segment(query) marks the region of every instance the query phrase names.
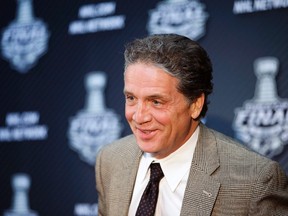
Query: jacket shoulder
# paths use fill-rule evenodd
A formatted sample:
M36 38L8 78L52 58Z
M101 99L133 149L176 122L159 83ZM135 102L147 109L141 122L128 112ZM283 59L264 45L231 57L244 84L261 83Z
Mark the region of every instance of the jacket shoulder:
M97 157L101 156L101 158L105 160L116 161L125 158L133 157L141 152L136 142L134 135L130 135L123 137L109 144L105 145L101 147L97 154Z
M243 144L232 138L212 129L208 129L209 133L213 134L216 144L219 157L220 165L220 173L222 177L225 176L230 179L233 175L237 180L247 180L251 181L255 180L265 172L267 176L267 169L273 170L277 167L277 169L282 169L279 163L256 152L250 149ZM230 173L227 175L223 174L225 173Z

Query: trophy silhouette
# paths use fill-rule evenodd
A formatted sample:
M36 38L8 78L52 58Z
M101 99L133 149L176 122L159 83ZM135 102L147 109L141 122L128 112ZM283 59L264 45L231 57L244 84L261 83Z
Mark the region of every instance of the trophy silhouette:
M287 99L279 98L277 91L276 77L279 66L279 61L277 58L268 56L259 58L254 61L254 71L257 78L254 95L252 99L246 101L243 107L235 110L234 128L236 132L236 137L254 150L265 156L272 157L282 152L284 144L287 143L288 137L288 132L285 123L286 115L288 107L288 103Z
M31 182L30 177L27 175L22 173L18 173L14 175L13 175L11 183L12 183L13 194L12 203L12 208L4 212L4 216L38 216L38 214L34 211L32 211L29 207L29 197L28 195Z
M119 138L121 134L122 126L120 120L120 116L110 109L106 108L105 101L105 97L104 90L106 85L107 79L105 72L92 72L87 74L85 78L86 96L86 102L83 110L79 111L76 116L70 119L70 127L68 133L71 148L76 151L80 154L80 158L91 165L95 166L96 155L101 146L108 144L113 141Z
M4 29L1 43L2 47L2 53L3 57L9 61L14 69L21 73L25 73L32 68L37 61L39 57L46 53L49 34L45 23L39 19L35 18L33 13L33 9L32 0L17 0L18 3L16 19L11 22L8 27Z

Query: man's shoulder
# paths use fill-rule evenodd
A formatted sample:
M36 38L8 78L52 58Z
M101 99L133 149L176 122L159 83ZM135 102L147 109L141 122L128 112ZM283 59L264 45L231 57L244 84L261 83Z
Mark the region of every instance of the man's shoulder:
M111 155L116 154L123 153L121 152L126 152L134 150L134 151L138 149L138 146L136 142L135 136L132 134L131 134L114 141L113 142L106 145L103 145L100 150L103 154L105 152Z
M213 176L217 179L223 184L230 183L234 181L239 183L248 184L259 179L265 181L268 179L277 178L286 178L283 170L278 162L257 153L248 148L243 144L232 138L224 134L213 129L208 128L204 126L202 130L202 144L206 146L204 151L212 151L215 153L210 153L210 157L212 155L217 158L219 164L219 168L214 172ZM217 159L213 158L214 162Z
M247 162L251 161L253 164L256 160L257 161L261 163L268 163L272 162L272 160L256 152L249 148L239 141L233 138L213 129L209 128L206 127L206 133L210 133L209 137L210 136L214 137L217 147L219 156L222 157L229 159L235 160L235 162L239 160L239 163L243 163L244 158Z
M121 139L118 139L107 145L107 148L122 148L123 146L126 147L130 145L132 145L136 144L136 140L134 135L132 134L126 136L119 138Z

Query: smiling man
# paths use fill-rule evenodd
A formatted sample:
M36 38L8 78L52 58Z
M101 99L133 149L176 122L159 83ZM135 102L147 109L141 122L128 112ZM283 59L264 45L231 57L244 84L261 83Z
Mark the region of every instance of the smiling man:
M134 40L126 46L125 55L124 90L125 100L125 115L133 134L123 138L101 149L97 157L96 166L96 185L98 193L99 215L116 216L144 216L155 215L159 216L196 215L288 215L288 181L286 175L277 163L248 150L230 138L203 125L200 121L206 114L208 107L208 96L212 91L212 65L206 51L197 43L183 36L172 34L162 34Z
M186 97L175 88L178 85L179 81L167 73L162 69L150 64L138 63L127 67L125 74L125 87L124 91L126 99L126 117L135 136L137 143L142 151L152 154L154 157L159 159L164 158L174 152L186 142L191 136L197 127L198 123L192 120L191 115L197 118L201 109L203 102L203 96L198 98L199 102L190 104L185 98ZM195 108L195 104L199 104L199 107Z

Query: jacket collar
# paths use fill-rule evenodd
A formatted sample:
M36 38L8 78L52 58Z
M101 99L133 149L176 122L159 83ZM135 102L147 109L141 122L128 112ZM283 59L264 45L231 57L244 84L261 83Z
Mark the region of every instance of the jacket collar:
M113 216L112 212L118 215L128 215L129 206L132 198L133 190L140 161L141 157L143 153L139 148L137 144L133 135L131 135L124 141L126 144L123 143L123 145L129 146L125 152L125 156L121 157L119 163L123 168L120 172L116 172L112 175L115 175L111 184L113 188L117 188L117 193L119 196L110 197L109 200L113 200L113 203L117 203L117 205L111 205L109 210ZM113 195L113 192L108 195ZM110 215L109 213L108 211L108 215Z
M219 182L211 177L212 173L216 171L216 170L220 165L216 139L214 133L201 123L200 126L200 132L199 137L193 158L192 162L189 176L186 188L181 211L181 215L195 215L196 213L200 215L211 215L212 210L217 197L220 186Z
M211 176L220 165L216 139L214 133L205 126L200 123L200 131L198 140L192 162L185 192L181 211L181 215L195 215L196 213L200 215L211 215L212 210L221 184L211 177ZM121 201L119 196L118 204L112 212L119 212L119 215L128 215L128 211L133 192L134 185L140 160L143 153L138 147L138 146L133 135L130 136L132 137L127 140L131 148L127 149L127 154L125 158L118 163L123 163L123 172L116 172L118 173L115 179L122 180L113 182L118 188L121 195Z

